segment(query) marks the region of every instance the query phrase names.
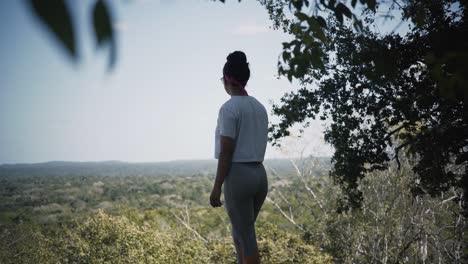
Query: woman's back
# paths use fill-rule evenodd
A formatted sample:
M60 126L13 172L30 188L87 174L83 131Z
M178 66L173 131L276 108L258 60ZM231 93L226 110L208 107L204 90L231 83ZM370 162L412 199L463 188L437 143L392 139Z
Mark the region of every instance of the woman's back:
M268 115L264 106L255 98L251 96L233 96L220 107L216 129L215 150L215 158L219 158L220 148L219 144L220 140L220 135L232 137L236 142L236 146L234 152L232 162L263 161L266 149L268 137Z

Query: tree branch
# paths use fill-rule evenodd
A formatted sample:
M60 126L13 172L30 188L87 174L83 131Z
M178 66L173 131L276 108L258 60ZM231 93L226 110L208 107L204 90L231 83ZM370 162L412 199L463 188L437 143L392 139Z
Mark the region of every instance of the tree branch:
M183 219L177 215L173 212L171 212L174 216L177 219L189 230L193 232L196 236L197 237L204 242L207 243L208 241L199 234L195 229L191 227L188 221L189 221L189 216L186 216L185 215L184 219ZM186 214L188 215L188 211L186 207Z
M400 170L401 166L401 164L399 158L399 150L404 147L410 144L410 142L408 141L395 148L395 155L393 159L397 159L396 160L398 166L398 170Z
M278 208L278 209L285 218L299 229L303 232L305 232L305 229L294 221L294 219L286 214L276 202L275 202L267 196L266 199L267 201L271 202L274 206Z
M295 169L298 176L301 180L305 187L313 197L316 201L318 205L321 209L326 216L327 214L321 202L318 198L314 192L308 185L304 179L303 175L296 164L291 158L290 161Z

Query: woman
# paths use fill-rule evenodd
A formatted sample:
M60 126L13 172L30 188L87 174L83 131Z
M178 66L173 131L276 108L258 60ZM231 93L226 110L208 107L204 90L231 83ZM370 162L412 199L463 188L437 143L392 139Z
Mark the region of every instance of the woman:
M268 115L264 106L245 91L245 86L250 76L250 72L245 53L237 50L229 55L223 69L222 80L225 90L232 97L222 105L219 112L215 134L215 157L218 161L216 178L210 198L210 202L213 207L219 207L224 204L220 202L221 187L224 182L224 193L225 207L231 222L233 238L237 254L237 263L260 263L255 230L255 222L268 191L267 175L263 163L267 143L268 125Z

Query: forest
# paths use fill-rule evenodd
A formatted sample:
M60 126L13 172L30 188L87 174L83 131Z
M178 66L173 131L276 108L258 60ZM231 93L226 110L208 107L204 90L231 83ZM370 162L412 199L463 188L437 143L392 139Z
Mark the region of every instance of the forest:
M93 163L55 162L36 164L0 165L0 172L0 244L0 263L236 263L235 252L230 232L230 223L224 208L212 208L209 204L209 193L214 179L215 161L202 160L152 163L97 162ZM410 183L413 176L409 166L410 160L405 160L399 170L394 165L384 172L373 172L359 184L364 197L361 209L343 213L337 213L336 203L341 191L327 176L331 166L330 158L310 156L298 159L265 160L269 184L268 196L255 226L263 263L461 263L463 245L466 241L455 190L451 190L436 199L424 194L413 199Z

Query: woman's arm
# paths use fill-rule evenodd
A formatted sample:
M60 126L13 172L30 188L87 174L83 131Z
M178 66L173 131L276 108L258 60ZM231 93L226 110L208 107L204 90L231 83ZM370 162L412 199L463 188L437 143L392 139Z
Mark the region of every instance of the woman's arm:
M232 159L235 147L235 141L230 137L224 136L220 136L220 152L217 169L216 176L212 192L210 198L211 205L214 207L221 206L222 204L220 200L221 190L222 185L226 176L229 172L232 163Z
M233 155L235 146L235 142L232 138L224 136L221 136L220 153L217 170L215 182L215 185L221 187L224 181L225 176L227 175L231 166L232 160Z

